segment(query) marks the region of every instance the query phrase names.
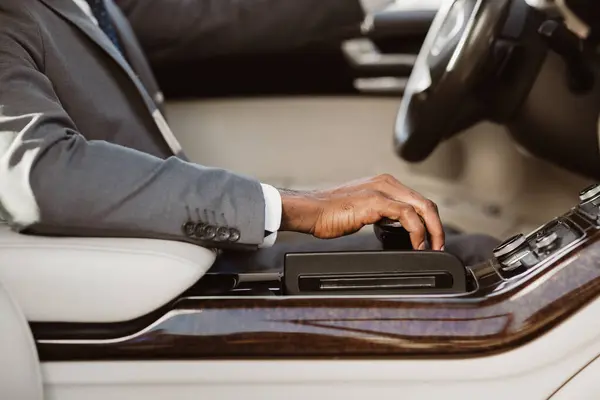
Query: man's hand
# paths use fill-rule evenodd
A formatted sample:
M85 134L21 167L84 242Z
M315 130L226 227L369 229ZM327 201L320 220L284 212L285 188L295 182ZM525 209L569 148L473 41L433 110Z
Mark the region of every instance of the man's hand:
M321 191L301 192L281 190L283 209L281 230L308 233L323 239L330 239L354 233L366 225L374 224L383 218L388 218L399 221L410 234L412 244L415 249L424 250L425 246L426 232L430 233L432 250L442 250L444 245L444 234L437 207L434 203L402 184L391 175L384 174L376 177L357 181L335 188Z

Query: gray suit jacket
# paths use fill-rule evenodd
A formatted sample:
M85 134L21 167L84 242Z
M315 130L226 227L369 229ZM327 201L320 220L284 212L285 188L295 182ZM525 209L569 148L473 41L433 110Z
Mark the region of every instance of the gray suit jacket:
M173 155L153 117L162 106L158 88L135 33L151 58L157 62L204 57L218 54L283 48L359 27L363 14L357 0L118 0L119 8L109 0L108 5L126 53L127 62L100 30L71 0L1 0L0 5L0 214L17 230L41 234L66 235L151 237L190 241L210 247L239 248L256 248L264 239L264 201L260 184L255 180L226 171L186 162L183 154ZM239 232L227 240L201 239L185 232L191 223L197 221Z

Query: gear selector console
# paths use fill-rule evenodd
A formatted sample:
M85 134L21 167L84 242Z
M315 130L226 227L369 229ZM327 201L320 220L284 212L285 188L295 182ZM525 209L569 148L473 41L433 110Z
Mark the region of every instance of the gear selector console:
M374 225L375 233L385 251L310 253L290 253L285 256L284 287L287 295L429 295L459 294L467 292L467 270L457 258L447 253L430 251L413 251L409 233L397 222L385 219Z

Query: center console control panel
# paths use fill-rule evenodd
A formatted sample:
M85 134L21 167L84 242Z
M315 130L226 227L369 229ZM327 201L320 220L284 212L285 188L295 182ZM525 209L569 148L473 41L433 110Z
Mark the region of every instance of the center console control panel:
M514 236L506 240L494 250L495 259L498 272L503 279L510 279L523 275L530 271L537 269L557 260L585 242L585 238L593 231L600 229L600 184L585 188L580 194L580 204L564 215L548 223L527 236L520 234Z

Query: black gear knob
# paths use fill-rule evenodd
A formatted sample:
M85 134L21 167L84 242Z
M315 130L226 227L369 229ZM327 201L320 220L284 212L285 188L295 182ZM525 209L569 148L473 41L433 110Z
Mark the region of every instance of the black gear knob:
M374 226L374 231L377 238L382 244L384 250L391 250L402 251L413 250L413 248L409 233L402 225L399 221L384 218L376 223Z

